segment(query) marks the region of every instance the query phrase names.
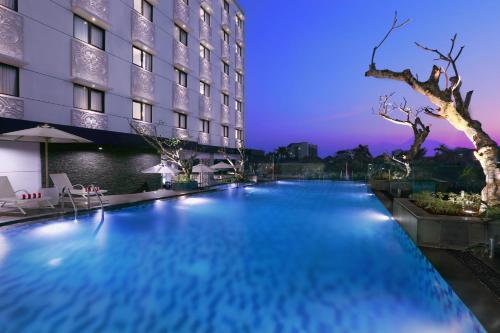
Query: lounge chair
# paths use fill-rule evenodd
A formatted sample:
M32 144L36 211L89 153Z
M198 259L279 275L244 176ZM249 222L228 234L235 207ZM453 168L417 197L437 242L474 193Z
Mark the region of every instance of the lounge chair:
M55 186L58 190L60 195L60 199L62 200L64 194L67 190L72 196L82 197L88 200L92 197L99 196L102 198L107 191L108 190L94 190L88 191L82 184L73 185L65 172L60 174L50 174L50 177Z
M22 190L14 191L14 190L7 176L0 176L0 207L5 207L6 205L10 205L17 209L24 215L26 215L26 211L21 207L26 205L35 203L39 205L42 203L44 203L49 207L53 209L55 208L51 203L49 198L40 198L22 199L18 197L18 193L25 193L27 197L30 193L26 190Z

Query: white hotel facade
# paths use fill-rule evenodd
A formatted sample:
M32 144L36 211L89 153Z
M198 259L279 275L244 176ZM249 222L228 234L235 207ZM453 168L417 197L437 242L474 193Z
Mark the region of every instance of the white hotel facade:
M0 0L0 119L11 118L115 132L132 133L131 122L146 131L152 131L155 125L160 136L175 137L205 145L234 148L242 144L244 137L244 18L242 10L235 0Z

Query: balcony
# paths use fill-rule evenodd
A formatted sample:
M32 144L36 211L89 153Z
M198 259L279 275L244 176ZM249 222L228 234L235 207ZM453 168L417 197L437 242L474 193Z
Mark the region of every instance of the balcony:
M135 132L134 128L138 130L138 132L142 134L142 135L153 136L156 134L155 127L152 123L132 119L131 122L132 124L131 129L131 133L136 135L136 130Z
M190 15L189 6L182 0L174 0L174 21L183 28L186 29L189 25Z
M241 73L245 72L244 71L244 64L243 57L239 55L236 55L236 66L235 66L237 71Z
M108 86L108 57L106 53L99 49L89 44L73 39L72 42L72 81L88 86L96 87L102 90L107 90Z
M132 98L138 100L147 102L151 104L154 103L155 87L155 78L153 73L145 70L135 65L131 65L131 94Z
M243 140L237 139L236 142L236 148L243 148Z
M155 31L154 24L143 16L134 10L132 10L132 43L138 47L143 49L151 53L154 53L155 43Z
M200 67L199 69L200 73L199 75L201 80L206 82L210 84L212 80L211 65L211 63L206 59L201 58L200 61Z
M235 127L241 129L243 129L244 125L243 113L241 111L237 111L236 114L236 118Z
M213 6L212 4L212 0L202 0L200 5L206 10L212 14L213 14L212 11Z
M84 128L106 130L108 127L108 117L103 113L96 112L92 111L72 109L71 122L72 126L82 127Z
M221 23L222 27L224 30L229 31L230 29L230 14L223 9L222 12Z
M212 103L210 98L202 95L200 95L199 106L199 114L200 118L207 119L211 119L212 115Z
M109 0L72 0L72 8L73 12L80 16L97 25L105 29L110 29L110 12Z
M224 124L230 124L230 114L229 107L225 105L222 105L221 108L221 123Z
M20 98L6 95L0 95L0 118L22 119L24 116L24 100Z
M243 87L242 83L236 82L235 85L235 95L238 100L242 101L244 97Z
M236 40L238 44L243 45L244 43L244 35L243 28L241 28L237 26L236 29Z
M205 22L200 20L200 29L199 33L200 37L199 38L201 43L206 44L204 45L210 46L212 41L212 30L210 25L209 25Z
M230 142L228 137L222 137L221 140L221 146L225 147L229 147Z
M221 40L221 57L223 61L229 62L230 60L230 45L223 40Z
M210 139L210 134L208 133L201 132L199 133L198 142L199 144L208 145L210 145L211 140Z
M17 13L0 5L0 62L5 63L19 67L25 65L24 58L24 21L22 16Z
M174 39L173 43L174 43L173 47L174 51L174 65L180 68L181 70L186 71L189 67L189 51L187 46L180 42Z
M225 74L226 73L221 73L221 89L224 93L229 94L230 92L230 83L229 75Z
M175 139L176 138L183 140L188 140L189 138L189 133L187 129L177 128L173 128L172 135Z
M173 86L173 103L172 107L175 111L188 112L189 110L189 93L188 88L185 87L174 83Z

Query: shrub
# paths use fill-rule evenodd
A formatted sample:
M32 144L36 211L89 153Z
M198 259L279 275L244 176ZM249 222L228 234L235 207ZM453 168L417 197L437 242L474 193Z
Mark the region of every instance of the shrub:
M495 205L497 206L488 207L487 211L486 212L486 216L489 218L496 219L500 219L500 205Z
M463 193L459 194L451 193L440 193L422 192L413 194L412 198L417 206L433 214L442 215L467 215L466 212L471 212L478 215L481 202L479 194L469 194Z

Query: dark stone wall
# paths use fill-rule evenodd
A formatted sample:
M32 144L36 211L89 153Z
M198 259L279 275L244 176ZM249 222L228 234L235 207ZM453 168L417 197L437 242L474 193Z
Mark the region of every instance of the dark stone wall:
M161 185L161 174L144 174L140 171L160 163L160 157L154 150L144 147L88 144L84 145L66 144L54 144L49 146L49 173L67 173L73 185L78 184L96 184L109 191L109 194L121 194L134 193L158 189Z

